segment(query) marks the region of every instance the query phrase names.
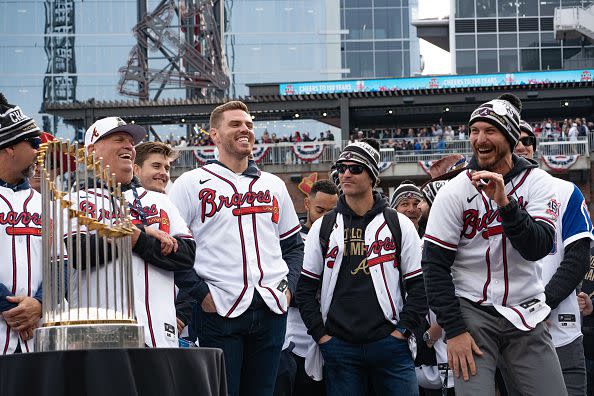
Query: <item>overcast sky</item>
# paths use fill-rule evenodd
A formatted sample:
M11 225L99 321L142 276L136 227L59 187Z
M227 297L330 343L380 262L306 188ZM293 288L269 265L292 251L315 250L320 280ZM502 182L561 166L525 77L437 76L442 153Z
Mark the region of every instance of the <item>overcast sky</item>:
M450 53L449 53L426 41L421 39L420 42L420 52L423 57L425 65L423 74L447 74L451 73ZM418 19L438 17L442 18L449 15L450 1L444 0L419 0Z

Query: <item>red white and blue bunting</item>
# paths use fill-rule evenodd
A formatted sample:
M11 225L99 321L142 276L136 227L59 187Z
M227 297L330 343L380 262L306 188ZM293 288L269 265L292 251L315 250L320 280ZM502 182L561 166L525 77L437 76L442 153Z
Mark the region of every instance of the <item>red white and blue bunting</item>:
M215 146L210 146L206 147L199 147L195 148L192 152L195 158L200 165L204 165L204 164L209 161L218 159L217 151ZM270 146L261 145L257 145L259 146L254 146L252 152L254 161L259 164L264 158L270 149Z
M420 166L425 173L430 176L430 172L429 170L431 166L435 161L436 160L429 160L427 161L418 161L419 166Z
M253 148L252 152L254 161L258 164L262 161L270 149L270 146L264 145L255 145Z
M313 144L311 145L296 145L291 147L295 155L301 160L307 162L312 162L319 158L323 154L324 148L324 144Z
M212 146L207 146L209 147L201 147L195 148L192 152L194 157L198 163L198 164L203 165L207 162L216 159L215 151L216 147Z
M542 158L547 167L554 171L558 171L562 172L567 170L573 166L577 161L580 155L543 155Z
M387 170L391 167L393 163L390 161L386 162L380 162L378 165L380 174Z

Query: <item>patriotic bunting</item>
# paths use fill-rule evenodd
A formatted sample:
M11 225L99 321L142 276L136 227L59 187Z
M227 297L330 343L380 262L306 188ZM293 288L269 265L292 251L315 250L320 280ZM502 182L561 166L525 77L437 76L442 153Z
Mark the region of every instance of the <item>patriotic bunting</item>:
M380 174L387 170L391 167L393 163L390 161L386 162L380 162L378 165Z
M252 152L254 160L258 165L264 158L270 149L270 145L254 145Z
M324 144L314 144L310 145L296 145L291 147L296 156L301 160L307 162L312 162L321 156L324 150Z
M545 163L547 167L554 171L558 171L562 172L567 170L573 166L577 161L580 155L543 155L542 158L543 162Z

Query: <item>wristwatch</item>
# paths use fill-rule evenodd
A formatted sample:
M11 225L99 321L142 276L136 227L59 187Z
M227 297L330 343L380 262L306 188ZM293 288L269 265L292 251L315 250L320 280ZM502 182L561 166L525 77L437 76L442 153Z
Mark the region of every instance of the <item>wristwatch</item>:
M438 340L436 339L437 340L432 339L428 330L424 332L422 338L424 342L432 345Z

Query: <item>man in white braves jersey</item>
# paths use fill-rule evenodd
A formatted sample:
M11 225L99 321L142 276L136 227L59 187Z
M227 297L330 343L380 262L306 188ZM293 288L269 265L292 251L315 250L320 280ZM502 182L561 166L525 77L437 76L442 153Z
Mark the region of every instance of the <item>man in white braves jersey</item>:
M178 153L173 150L169 145L156 141L151 142L144 142L135 146L136 156L134 162L134 174L138 179L141 185L147 190L156 192L166 194L166 188L170 180L170 175L171 163L178 158ZM190 321L192 313L192 299L187 292L177 293L176 300L176 311L178 332L180 335L182 331ZM176 272L177 277L180 273Z
M244 102L232 101L213 109L210 119L210 137L219 150L219 159L180 176L175 182L170 192L171 198L188 224L197 243L197 251L194 269L203 282L199 286L197 325L198 339L201 346L222 348L224 352L229 395L269 395L273 393L280 354L285 335L287 310L297 282L303 259L303 243L299 234L300 224L284 182L272 174L260 171L253 161L248 161L255 139L252 119Z
M33 176L37 154L41 141L39 137L41 132L33 120L22 112L18 106L8 104L4 97L0 92L0 248L3 252L2 268L0 272L0 341L0 355L33 351L32 337L41 317L42 267L41 216L41 196L31 188L28 179Z
M324 381L317 381L309 377L305 371L305 358L310 345L315 344L313 338L307 334L307 329L296 306L293 301L288 311L286 336L281 358L275 391L275 395L301 395L316 396L325 394ZM335 207L338 199L338 189L334 182L327 180L318 180L312 185L309 193L304 199L304 205L307 211L306 221L302 224L300 233L302 240L306 241L307 235L314 222ZM288 375L282 376L281 369L286 361L290 362L284 366L291 366L290 361L294 361L296 365L296 371L293 375L294 379L289 380Z
M320 236L324 217L313 224L306 241L305 257L296 297L301 316L310 334L317 343L310 346L305 361L306 371L315 378L324 377L328 396L366 395L369 383L377 395L419 395L413 359L409 347L409 338L427 311L420 260L421 256L421 244L413 223L405 216L388 207L388 201L372 188L379 182L379 143L372 139L365 139L345 146L336 164L343 193L339 198L336 209L325 216L335 215L330 234ZM393 225L400 228L400 238L393 234L387 215L399 220ZM326 252L322 251L321 241L328 239Z
M589 269L590 263L590 244L594 237L592 233L592 225L582 193L575 184L555 177L553 188L559 198L560 210L553 250L542 261L543 280L546 284L545 288L546 302L552 309L547 322L559 360L568 394L572 396L583 396L586 392L586 369L581 329L580 311L575 291ZM521 135L514 152L520 156L532 160L536 146L536 138L530 125L522 120L520 124ZM507 392L511 394L510 385Z
M150 347L177 347L176 314L174 304L174 271L192 267L195 251L195 244L186 225L176 208L165 195L144 189L133 175L133 164L135 157L134 145L144 139L145 131L141 126L128 125L118 117L108 117L97 121L89 127L85 135L86 152L95 154L95 158L103 158L103 162L115 176L117 182L122 183L122 189L135 225L132 237L132 263L135 313L139 324L144 326L145 344ZM88 233L84 231L73 237L81 239L81 255L89 257L91 268L77 269L82 271L82 282L92 290L90 305L114 310L112 296L105 301L97 302L94 291L99 276L100 288L108 282L110 293L120 294L111 276L105 277L106 273L113 274L112 249L108 246L106 263L104 257L103 244L99 244L99 251L96 256L95 233ZM118 206L110 213L111 192L97 180L85 180L77 203L78 207L105 224L112 222L121 210ZM85 238L90 238L90 251L86 250ZM73 295L70 299L76 307L78 295ZM83 292L81 306L86 305L86 294ZM90 283L86 284L86 271L90 271ZM77 249L71 249L75 255Z
M559 202L553 191L554 179L530 162L511 153L520 136L520 118L521 102L513 95L505 94L480 106L470 116L470 139L474 154L466 171L458 175L441 188L434 201L424 237L423 266L429 304L446 333L448 349L448 362L458 378L462 373L462 379L455 381L456 395L495 395L494 376L498 358L504 360L524 395L567 395L556 353L544 321L551 309L545 304L545 292L539 260L545 257L553 247L556 220L559 214Z

